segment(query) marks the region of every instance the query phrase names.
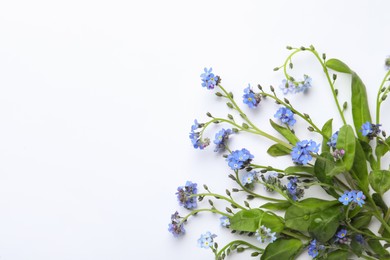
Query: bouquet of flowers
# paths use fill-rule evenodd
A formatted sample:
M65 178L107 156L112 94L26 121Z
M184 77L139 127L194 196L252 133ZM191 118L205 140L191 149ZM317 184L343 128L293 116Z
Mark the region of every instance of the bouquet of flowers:
M349 66L337 59L327 59L326 55L318 53L314 46L297 48L287 47L290 52L283 65L273 70L283 72L285 78L279 87L284 95L306 92L311 88L311 78L305 74L300 81L289 74L293 67L292 58L299 53L306 52L314 55L324 73L332 94L342 124L334 127L332 117L324 125L318 126L315 119L308 114L298 111L288 99L277 94L276 90L271 86L269 92L259 85L256 89L249 86L244 89L242 97L243 105L255 109L264 99L273 100L279 107L270 123L277 135L268 133L258 127L243 111L234 96L221 85L221 78L213 73L212 69L205 68L201 78L203 87L209 90L216 90L215 94L226 101L226 105L232 112L225 117L215 117L207 112L209 120L201 123L196 120L192 126L189 136L194 148L204 149L211 144L211 140L205 136L205 131L211 124L223 124L229 127L218 130L213 141L215 152L221 153L231 171L230 177L235 183L231 189L226 189L226 194L215 194L204 184L202 193L199 189L198 185L190 181L179 187L176 193L179 204L190 212L183 216L176 211L171 217L168 229L176 238L185 234L185 225L189 218L201 212L209 212L220 215L221 225L241 238L220 247L216 241L216 235L210 232L203 233L198 241L200 247L211 250L217 260L224 259L234 252L249 251L252 257L269 260L296 259L299 255L307 253L314 259L347 259L354 256L364 259L390 259L390 254L386 248L390 246L390 209L383 199L383 194L390 189L390 172L388 168L382 168L382 161L390 150L390 139L381 127L380 120L381 106L390 91L390 57L385 60L386 73L379 87L376 100L375 119L371 117L365 86L361 79ZM229 145L229 137L244 132L272 140L274 144L268 148L267 153L272 157L287 156L291 158L291 166L282 169L275 166L257 164L255 156L246 148L232 149ZM336 86L337 76L341 73L351 76L351 110L347 109L347 103L340 104ZM315 140L299 139L293 128L298 120L307 125L308 131L315 133ZM305 197L305 190L313 186L321 187L330 199L311 197ZM224 201L229 205L224 210L214 205L213 199ZM246 199L240 203L233 194L245 193ZM258 243L248 242L246 236L256 236ZM351 111L353 122L347 122L345 113ZM371 231L370 224L377 221L380 227ZM260 185L265 186L265 192L259 192L254 188ZM198 204L206 204L203 208L198 208ZM276 196L266 196L272 191Z

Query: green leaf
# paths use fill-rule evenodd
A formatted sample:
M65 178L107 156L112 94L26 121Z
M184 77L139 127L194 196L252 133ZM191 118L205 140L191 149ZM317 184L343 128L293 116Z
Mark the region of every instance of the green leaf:
M390 171L384 170L374 170L376 171L372 171L369 176L369 181L371 186L378 194L383 195L384 193L390 189Z
M271 210L285 210L292 205L291 204L289 201L286 201L282 202L270 202L265 204L260 207L263 208Z
M301 173L305 173L314 174L314 168L310 166L290 166L284 170L285 174L289 175L292 174Z
M368 214L358 214L357 216L353 218L351 223L353 227L357 228L355 229L367 228L371 221L372 217L372 215Z
M342 161L344 166L345 166L346 170L350 170L352 167L354 159L355 153L355 149L356 145L354 132L352 127L348 125L345 125L340 128L337 140L336 148L340 150L340 149L344 149L345 153L345 154Z
M341 211L334 208L328 208L318 213L316 217L310 224L308 228L308 232L315 238L319 241L323 243L327 242L330 239L334 236L339 226L339 222L341 219Z
M389 151L390 143L390 137L388 137L387 139L386 137L385 143L378 143L377 148L376 146L375 152L378 157L382 157L384 155Z
M267 151L268 154L274 157L289 155L291 152L291 150L280 144L275 144L271 146Z
M345 73L351 73L351 69L344 63L341 61L337 59L330 59L326 61L325 66L335 71Z
M364 151L359 141L360 140L355 139L355 155L352 168L353 173L356 175L358 185L363 192L367 193L369 190L368 172L366 159Z
M291 206L286 210L285 217L285 223L286 227L299 231L307 231L310 224L315 218L319 217L321 212L327 209L332 208L336 212L338 209L339 201L328 201L315 198L308 198L297 203ZM337 205L337 207L333 206Z
M318 156L315 162L314 169L314 173L317 178L320 182L325 183L331 185L333 185L333 181L331 177L327 175L330 172L334 169L335 165L334 159L330 152L324 152L319 156ZM324 188L328 194L329 192L329 194L337 197L338 195L334 189L333 188L329 188L329 189L324 187Z
M299 140L289 129L279 125L274 122L270 119L270 122L273 128L289 141L292 145L295 145Z
M271 229L272 232L276 232L278 233L284 230L284 223L283 218L282 218L271 212L264 212L264 213L261 219L258 224L258 228L259 227L262 225L266 226L267 228Z
M302 247L302 243L300 240L296 239L284 239L280 238L275 241L271 243L266 247L264 252L260 259L263 260L292 260L299 252Z
M353 253L357 255L359 258L362 255L363 249L361 244L354 239L351 242L350 246L352 251L353 251Z
M372 148L369 143L366 142L362 140L360 140L360 144L365 154L365 157L368 162L369 162L372 169L375 170L379 169L379 166L376 160L373 155L372 150Z
M327 121L322 128L322 133L328 138L323 138L321 149L322 149L322 152L329 152L329 146L327 144L332 135L332 123L333 119L331 119Z
M349 252L347 251L340 250L336 250L328 254L326 259L329 260L347 260L349 255Z
M370 247L374 253L378 254L381 257L388 257L390 256L389 253L382 245L378 240L374 239L367 239L367 242ZM369 233L372 235L376 235L368 229L364 229L363 231L367 232L365 233ZM384 258L386 259L388 259L389 258ZM379 258L382 259L384 259L383 258Z
M330 177L333 177L341 173L347 172L346 171L346 169L344 165L340 166L337 166L335 167L329 172L326 174Z
M232 230L251 232L255 232L258 228L260 219L261 219L264 213L265 212L259 209L252 209L250 210L242 210L238 212L232 217L230 219L230 226Z
M382 210L383 214L386 214L388 210L388 207L384 201L381 195L377 194L379 193L375 193L371 195L373 196L372 197L376 205Z
M352 107L352 112L353 120L356 132L360 140L367 140L367 138L363 136L360 130L362 125L366 122L371 122L371 117L368 103L367 99L367 95L365 85L356 73L352 73L351 95L352 95L351 101Z
M251 209L249 210L242 210L238 212L232 217L230 219L230 226L232 230L251 232L255 232L261 224L269 228L274 232L281 232L284 227L284 223L282 218L278 216L268 212L264 212L263 210L259 209Z

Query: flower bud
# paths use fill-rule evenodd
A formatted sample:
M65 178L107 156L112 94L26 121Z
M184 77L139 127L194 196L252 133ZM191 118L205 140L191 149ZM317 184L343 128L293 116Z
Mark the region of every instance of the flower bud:
M207 112L206 114L207 116L212 118L213 117L210 112Z
M334 82L337 78L337 74L334 74L332 75L333 77Z
M384 95L381 97L382 101L386 100L387 96L388 95Z
M234 119L232 115L230 114L228 114L227 117L232 120Z
M232 109L233 107L233 105L229 102L226 103L228 107Z
M262 91L262 87L259 83L257 86L259 89L260 90Z
M249 201L244 201L245 206L249 208L250 206L248 202Z
M293 63L291 61L289 64L290 69L293 69Z
M232 192L239 192L239 189L235 188L234 189L233 187Z
M347 109L348 103L345 101L343 104L343 108L344 110Z
M286 98L284 98L284 102L287 104L290 104L289 100Z
M213 208L214 204L213 206L213 201L212 200L208 200L208 201L211 207L212 206Z
M203 186L206 191L208 191L208 187L205 183Z
M276 67L272 70L277 71L279 70L279 67Z
M335 91L335 94L337 97L338 93L338 89L333 90Z
M222 97L223 96L222 93L218 92L216 92L215 95L219 97Z
M314 130L314 128L310 126L307 128L310 132L313 132Z
M233 93L231 92L229 92L229 96L233 99Z
M292 47L290 46L286 46L286 47L288 50L292 50Z
M275 92L275 90L273 86L270 86L270 88L271 92Z
M226 190L226 194L229 196L231 196L231 194L229 190L227 188Z
M227 207L226 206L226 211L229 213L233 213L231 209Z
M323 60L326 60L326 54L324 52L322 55Z

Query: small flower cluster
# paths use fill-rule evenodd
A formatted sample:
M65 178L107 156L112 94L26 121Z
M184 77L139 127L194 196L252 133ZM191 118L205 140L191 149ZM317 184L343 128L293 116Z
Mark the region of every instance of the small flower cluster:
M385 68L386 70L390 70L390 56L388 56L385 60Z
M325 246L317 243L316 239L315 239L311 241L308 248L308 254L312 257L314 258L318 256L320 252L321 251L325 249Z
M297 183L299 182L298 178L296 177L291 177L293 178L289 178L289 182L288 182L287 186L286 186L289 197L290 197L295 201L303 197L304 193L304 189L300 188Z
M180 219L181 219L178 212L176 211L175 213L171 215L171 222L168 226L168 231L173 234L174 237L177 237L185 234L185 230L183 224Z
M203 140L202 140L200 132L198 132L194 131L201 128L205 125L204 124L200 124L195 118L194 123L191 127L191 131L189 135L189 137L192 143L194 148L196 149L198 148L202 150L210 144L210 140L207 138L206 138Z
M272 232L270 228L268 228L263 225L262 224L256 232L255 235L258 241L260 241L260 243L271 243L275 241L276 239L276 232Z
M212 72L212 68L209 69L205 68L204 69L204 74L203 72L200 76L202 81L202 87L206 87L208 89L214 89L215 86L219 84L220 80L219 76L215 76Z
M353 190L351 191L345 191L343 195L338 199L344 206L348 205L351 203L359 205L361 208L365 203L365 201L364 201L366 198L362 191L359 191Z
M232 170L237 170L245 168L246 166L250 164L251 160L255 157L246 149L244 148L240 150L236 150L230 153L227 158L228 164Z
M207 248L213 247L214 243L214 238L217 237L215 234L211 234L211 232L207 232L203 234L202 234L200 238L198 240L198 246L202 248L209 249Z
M216 133L214 142L216 145L215 152L223 152L226 148L226 143L229 138L229 134L230 135L233 133L231 129L226 129L228 130L222 129L217 133Z
M312 79L309 76L305 75L304 76L304 80L299 82L295 82L288 80L283 80L281 86L280 84L280 88L285 95L289 93L293 93L293 94L301 92L305 92L311 87L311 83Z
M345 229L341 229L340 231L336 233L336 234L335 242L337 243L344 244L348 244L352 241L347 237L347 230Z
M190 197L192 196L191 195L197 194L197 184L190 181L187 181L185 185L186 186L181 186L177 188L177 198L179 202L180 206L182 206L187 209L197 208L197 200L195 196Z
M319 150L319 143L318 145L313 141L304 140L297 143L295 147L293 147L291 154L293 162L300 165L305 165L312 160L311 152L312 153L317 153Z
M361 130L363 136L367 136L371 141L374 137L377 137L380 133L381 132L380 127L382 125L378 124L373 124L369 122L367 122L363 124Z
M274 116L276 118L281 120L281 122L291 127L296 123L296 120L294 119L294 115L292 111L288 108L284 107L280 107Z
M282 186L279 177L278 173L274 172L266 172L265 174L261 175L261 177L262 181L266 184L265 186L266 190L270 192L274 191L274 188L272 187L278 187L280 188Z
M338 136L339 131L336 132L332 135L330 139L327 143L328 146L334 149L336 149L336 147Z
M248 87L244 89L243 102L249 106L251 108L255 108L257 107L261 100L261 96L259 93L255 93L251 88L250 84L248 84Z

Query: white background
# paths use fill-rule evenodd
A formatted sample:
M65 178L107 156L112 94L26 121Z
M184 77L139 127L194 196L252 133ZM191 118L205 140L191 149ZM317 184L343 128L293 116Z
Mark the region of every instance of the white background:
M194 118L204 122L207 110L220 117L229 112L223 102L201 86L199 76L205 66L210 67L222 78L223 86L235 92L238 102L247 83L278 86L284 75L271 70L283 62L288 53L284 46L315 45L319 51L343 60L361 76L367 87L370 104L374 105L377 89L384 74L383 60L389 53L389 1L177 1L173 0L157 1L0 1L0 260L31 259L213 259L211 252L197 247L196 242L201 233L209 230L219 235L217 239L221 246L235 237L219 226L218 216L200 215L186 225L187 235L175 240L167 230L170 215L178 208L175 189L189 179L200 184L207 183L213 191L222 193L233 184L227 177L229 170L224 160L210 149L196 152L190 145L188 133ZM336 126L340 122L320 67L310 55L303 54L294 60L296 77L308 72L313 78L313 87L308 94L289 97L295 105L311 115L321 125L329 118L334 117ZM241 149L245 143L254 155L257 163L278 167L282 162L266 156L265 151L271 142L242 134L232 137L232 149ZM267 100L255 111L246 110L263 129L270 131L267 120L273 116L278 106ZM346 76L339 81L341 100L348 100L349 80ZM302 138L319 138L304 131L306 125L300 120L296 125ZM390 127L386 114L390 105L383 104L383 127ZM246 259L251 257L244 253L230 259ZM219 128L215 127L206 133L212 138Z

